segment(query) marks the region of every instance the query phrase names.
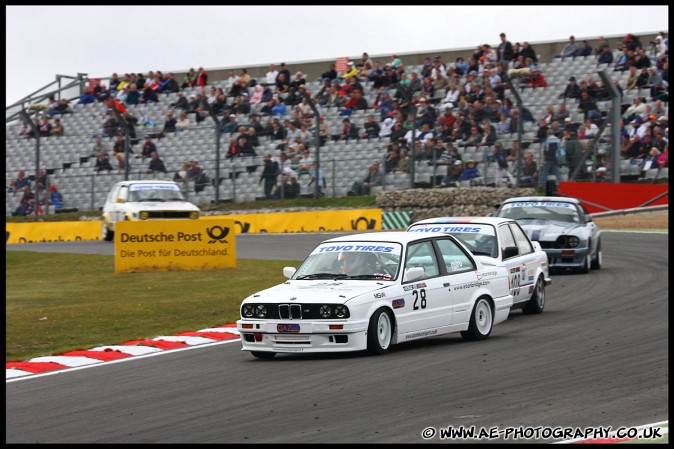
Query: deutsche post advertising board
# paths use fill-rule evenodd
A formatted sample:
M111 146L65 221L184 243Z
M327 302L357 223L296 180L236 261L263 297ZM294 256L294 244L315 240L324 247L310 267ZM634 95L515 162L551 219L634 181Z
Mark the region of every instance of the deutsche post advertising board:
M115 273L204 270L228 268L236 268L235 234L232 219L218 219L214 220L158 220L117 222L115 232Z

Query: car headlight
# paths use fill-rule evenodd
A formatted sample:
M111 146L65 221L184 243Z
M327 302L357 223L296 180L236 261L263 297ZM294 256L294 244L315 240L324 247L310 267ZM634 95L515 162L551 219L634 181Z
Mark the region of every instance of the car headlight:
M334 307L334 312L337 318L347 318L349 315L348 308L344 305L338 305Z
M580 239L576 236L562 236L558 237L557 242L558 246L562 248L574 248L580 245Z
M321 305L319 309L319 313L322 318L328 318L331 316L332 310L330 306L328 305Z
M199 212L194 211L190 213L190 219L198 219L199 217Z
M143 220L144 220L149 218L149 212L145 211L141 212L140 211L139 218Z
M263 305L257 305L255 308L255 316L258 318L265 318L267 315L267 310L265 306Z
M251 318L254 316L254 312L255 310L254 306L249 304L244 304L246 305L243 305L241 310L241 314L243 318Z

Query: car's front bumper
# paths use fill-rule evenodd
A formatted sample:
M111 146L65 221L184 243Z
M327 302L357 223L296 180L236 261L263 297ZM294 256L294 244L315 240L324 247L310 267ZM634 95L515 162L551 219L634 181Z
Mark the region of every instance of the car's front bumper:
M282 320L264 320L242 319L237 322L237 329L241 337L242 350L266 352L291 353L341 352L366 350L367 346L367 321L322 321ZM279 329L288 329L292 323L300 327L289 332L279 332Z
M571 249L559 249L545 248L544 250L547 256L550 269L562 269L566 268L575 269L580 269L584 267L589 249L586 247L578 247Z

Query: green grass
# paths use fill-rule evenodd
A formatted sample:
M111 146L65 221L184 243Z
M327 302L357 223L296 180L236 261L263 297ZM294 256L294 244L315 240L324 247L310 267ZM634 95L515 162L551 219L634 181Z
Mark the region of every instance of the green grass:
M239 305L246 296L284 281L281 268L289 265L298 266L300 261L237 260L237 269L126 274L114 274L114 256L46 253L6 251L6 361L23 361L40 356L54 355L73 350L90 349L98 346L118 344L127 341L202 329L234 322L239 318Z
M315 199L311 198L290 199L278 200L262 200L238 203L232 202L223 203L216 207L214 206L201 205L202 211L220 211L224 213L235 211L253 211L261 209L276 209L305 207L310 208L376 208L376 196L352 196L354 197L322 198ZM60 213L46 216L42 215L38 216L38 221L78 221L83 217L101 217L101 211L79 211L75 212ZM12 216L5 219L9 222L33 222L37 220L34 216L24 217L18 217Z

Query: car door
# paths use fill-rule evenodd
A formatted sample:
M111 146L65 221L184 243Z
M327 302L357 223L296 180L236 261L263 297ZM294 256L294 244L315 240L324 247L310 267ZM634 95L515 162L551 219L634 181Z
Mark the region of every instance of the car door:
M404 306L396 311L399 335L450 325L451 321L452 305L448 282L441 272L435 248L432 239L425 240L413 242L408 245L406 256L403 266L403 274L408 268L419 267L424 267L424 274L422 278L407 282L402 282Z
M539 266L544 261L534 254L534 248L527 236L517 223L513 222L508 225L513 235L519 254L516 258L518 264L521 264L519 291L519 297L514 299L515 304L517 302L529 300L533 294L535 281L535 274Z
M521 257L520 249L508 224L503 224L498 227L501 257L504 263L509 272L510 280L510 292L513 296L513 304L518 303L527 299L525 292L527 289L522 289L521 285L526 279L526 265L522 256Z
M449 239L437 239L436 244L440 253L441 267L446 274L443 285L447 285L449 289L449 293L452 303L452 314L451 325L462 323L468 321L472 312L473 304L473 293L481 284L473 259L462 247L453 240Z

